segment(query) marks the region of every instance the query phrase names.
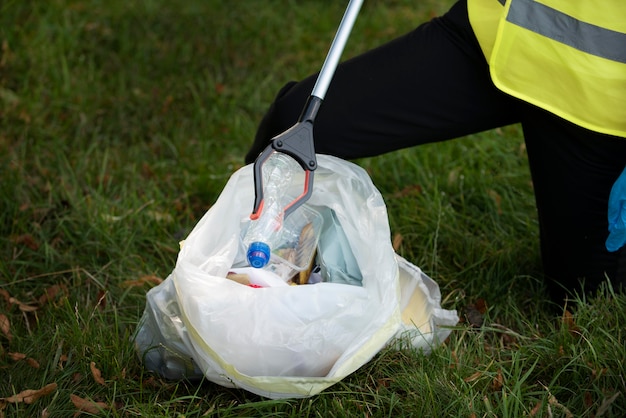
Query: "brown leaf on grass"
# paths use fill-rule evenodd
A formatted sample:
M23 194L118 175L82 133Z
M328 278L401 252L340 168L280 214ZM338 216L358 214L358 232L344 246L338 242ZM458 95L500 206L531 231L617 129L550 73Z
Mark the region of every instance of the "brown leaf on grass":
M587 364L591 370L591 375L593 379L596 379L606 374L608 370L609 369L605 367L599 370L597 370L592 362L587 362Z
M102 412L110 408L106 403L102 402L97 402L85 399L78 396L74 394L70 394L70 400L79 411L80 412L85 412L93 414L97 414Z
M141 171L142 176L147 179L153 179L156 177L154 172L152 168L147 162L143 162L142 164Z
M149 388L159 388L163 387L163 382L159 380L157 380L154 376L150 376L150 377L142 381L142 387Z
M38 369L40 366L39 362L36 360L30 357L29 356L26 360L27 364L33 368Z
M553 395L550 395L548 402L549 404L562 410L563 413L566 418L574 418L574 416L568 408L560 403Z
M3 314L0 314L0 330L5 336L9 341L11 341L13 337L10 330L10 322L7 316Z
M533 417L537 415L537 413L541 410L542 404L541 400L540 402L539 400L531 410L529 414L529 416Z
M40 367L40 365L38 361L30 357L27 357L26 354L22 353L13 352L9 352L8 354L7 352L8 357L12 359L14 361L20 361L25 360L29 366L36 369Z
M500 391L504 384L504 381L501 368L499 369L492 383L492 389L495 391Z
M68 363L67 362L69 358L68 355L64 354L61 354L59 357L58 364L60 369L62 370L63 368L64 363Z
M458 367L459 362L456 350L452 350L451 353L452 362L450 363L449 367L452 369L454 369Z
M27 404L31 404L36 401L36 400L53 392L57 389L57 383L50 383L42 388L34 390L31 389L25 390L17 394L10 397L4 398L0 398L0 400L9 403L19 403L23 402Z
M12 236L10 239L14 244L19 245L23 245L31 249L32 250L38 250L39 246L39 244L31 234L23 234L16 236Z
M544 388L546 391L548 395L548 411L550 416L552 416L551 412L550 411L551 406L553 406L561 410L566 418L573 418L574 416L568 408L560 403L556 398L550 391L549 388L542 384L541 384Z
M96 382L97 383L101 385L105 385L105 381L102 377L101 375L101 371L97 368L95 362L92 361L90 364L90 367L92 374L93 377Z
M2 289L0 289L0 295L5 302L8 303L9 303L10 298L10 294L6 290Z
M563 314L562 319L563 324L566 326L569 332L572 336L580 336L580 328L576 325L573 314L567 310L564 310Z
M405 187L399 191L395 192L392 196L392 198L402 198L407 197L413 195L421 194L422 192L422 187L419 185L410 185Z
M480 298L479 299L478 298L474 304L474 305L478 311L482 314L485 314L487 311L487 303L484 299Z
M13 297L12 296L9 300L9 304L17 305L19 309L23 312L32 312L37 311L38 307L26 304Z
M513 345L517 343L517 339L513 336L509 334L503 333L500 338L501 338L502 344L504 347L509 348Z
M97 296L97 300L96 307L102 310L106 308L106 304L107 300L106 298L107 292L104 290L99 290Z
M464 379L464 382L468 383L471 382L478 380L484 374L480 371L478 371L469 376Z
M161 108L161 112L162 114L166 114L169 110L174 100L173 96L169 95L165 98Z
M8 355L13 361L18 361L22 360L26 358L26 355L22 353L9 352Z
M401 246L403 241L403 235L398 233L394 235L392 244L394 251L398 251Z
M66 296L68 293L67 287L64 285L55 284L47 288L44 293L39 297L38 302L39 305L42 306L49 302L53 301L57 297L59 293L63 292Z
M155 285L160 285L164 280L154 275L146 275L136 280L130 280L122 282L121 285L123 287L133 287L142 286L147 283L151 283Z

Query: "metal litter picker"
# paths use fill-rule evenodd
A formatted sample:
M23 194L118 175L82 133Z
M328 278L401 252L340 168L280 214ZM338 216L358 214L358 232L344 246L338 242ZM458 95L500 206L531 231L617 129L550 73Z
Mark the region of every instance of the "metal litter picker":
M287 154L297 161L305 172L303 192L284 208L284 214L285 218L300 206L308 200L313 190L314 171L317 167L317 161L314 146L313 127L316 116L325 96L354 23L361 7L363 0L351 0L348 5L311 94L306 103L298 122L289 129L273 138L270 144L259 155L254 163L255 199L251 219L259 218L264 203L262 167L273 152L279 152Z

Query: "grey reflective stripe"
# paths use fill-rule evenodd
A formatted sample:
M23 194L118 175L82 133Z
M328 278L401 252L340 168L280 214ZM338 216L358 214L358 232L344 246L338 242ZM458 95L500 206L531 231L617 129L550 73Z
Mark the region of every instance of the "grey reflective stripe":
M626 64L626 34L601 27L578 20L564 13L532 0L513 0L507 17L507 21L589 54Z

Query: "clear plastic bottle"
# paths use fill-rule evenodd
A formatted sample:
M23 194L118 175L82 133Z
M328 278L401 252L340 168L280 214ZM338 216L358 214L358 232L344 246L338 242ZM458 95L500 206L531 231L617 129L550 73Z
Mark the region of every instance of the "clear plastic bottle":
M283 228L284 210L284 205L290 203L285 201L285 196L292 182L294 173L300 168L297 162L285 153L273 152L262 166L263 186L263 206L260 216L255 220L251 220L243 240L245 246L247 250L247 260L251 267L261 268L268 264L271 255L272 249L277 247L280 243Z

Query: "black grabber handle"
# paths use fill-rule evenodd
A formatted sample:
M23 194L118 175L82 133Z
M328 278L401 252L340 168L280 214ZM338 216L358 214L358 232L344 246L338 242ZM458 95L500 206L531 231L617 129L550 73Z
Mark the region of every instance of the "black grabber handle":
M285 218L301 205L308 200L312 193L313 187L314 171L317 167L313 138L313 121L323 99L311 95L299 122L286 131L273 138L271 144L255 159L254 168L255 200L253 211L250 218L254 220L261 215L264 200L262 168L265 162L274 151L285 153L295 159L305 172L304 187L302 193L285 207L284 212Z
M350 0L312 92L305 106L298 122L286 131L273 138L271 142L254 161L255 200L251 219L258 219L263 209L263 188L262 167L273 151L282 152L289 155L297 161L305 172L304 188L302 194L288 204L284 211L285 218L301 205L307 201L312 194L313 186L314 171L317 167L314 145L313 130L313 124L335 71L353 25L364 0Z

